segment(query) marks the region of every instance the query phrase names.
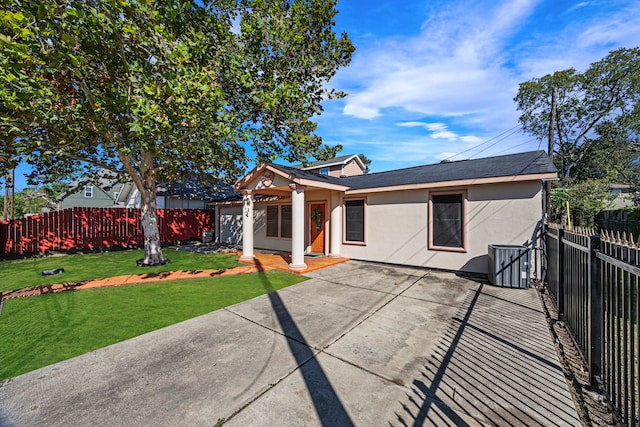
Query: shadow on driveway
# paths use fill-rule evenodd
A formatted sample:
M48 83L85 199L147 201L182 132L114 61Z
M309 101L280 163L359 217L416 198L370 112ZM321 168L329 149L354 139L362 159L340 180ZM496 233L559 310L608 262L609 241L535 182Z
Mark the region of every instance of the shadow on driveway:
M319 419L323 426L353 426L354 424L341 401L310 346L305 339L278 293L274 290L265 274L258 274L267 293L274 312L285 335L291 352L295 359L308 391ZM256 265L261 272L262 266L257 258ZM301 346L293 346L294 341L303 345Z

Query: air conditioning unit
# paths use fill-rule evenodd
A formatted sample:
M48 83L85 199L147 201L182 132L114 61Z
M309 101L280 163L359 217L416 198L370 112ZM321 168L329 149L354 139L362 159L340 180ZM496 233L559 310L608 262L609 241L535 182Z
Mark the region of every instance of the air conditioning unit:
M527 246L511 245L488 245L489 271L488 278L491 284L502 287L517 288L528 288L530 279L530 251Z

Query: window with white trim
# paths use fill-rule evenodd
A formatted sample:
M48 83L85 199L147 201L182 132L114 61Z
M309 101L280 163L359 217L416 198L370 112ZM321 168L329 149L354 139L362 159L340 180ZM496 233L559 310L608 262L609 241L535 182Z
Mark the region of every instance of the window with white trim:
M268 205L266 208L266 236L274 238L292 238L292 212L291 205Z
M466 215L466 192L462 191L457 192L437 193L431 193L429 201L430 214L429 233L429 243L430 249L434 249L458 251L466 251L465 219Z
M361 244L365 243L365 199L346 199L344 202L344 233L346 243L357 243Z
M329 175L330 169L327 167L323 168L321 168L319 172L320 174L325 175Z
M86 186L84 189L84 197L91 198L93 197L93 186Z

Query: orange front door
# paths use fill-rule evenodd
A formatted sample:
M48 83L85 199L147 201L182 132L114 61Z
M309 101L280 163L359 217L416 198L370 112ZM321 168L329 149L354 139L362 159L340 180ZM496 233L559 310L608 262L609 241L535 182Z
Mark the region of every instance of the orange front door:
M310 207L310 221L309 221L311 229L311 248L312 252L317 252L324 253L325 244L324 240L325 218L325 204L311 204Z

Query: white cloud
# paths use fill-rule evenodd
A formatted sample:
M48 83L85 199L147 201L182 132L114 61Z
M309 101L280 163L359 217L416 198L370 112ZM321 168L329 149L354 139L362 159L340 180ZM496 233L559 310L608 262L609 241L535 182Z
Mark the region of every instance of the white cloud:
M398 126L405 127L411 127L409 128L416 127L426 127L427 124L423 122L419 122L412 121L408 122L401 122L397 124Z
M444 123L428 123L416 121L410 121L408 122L401 122L396 124L399 126L412 128L417 127L421 127L434 132L441 131L446 131L448 126Z
M363 119L373 119L378 117L381 115L379 109L367 107L363 105L349 103L344 108L344 113L348 115Z
M582 71L616 47L632 47L640 45L640 3L629 0L589 0L574 4L536 0L481 0L474 2L459 0L416 0L424 9L425 20L419 29L407 28L400 36L396 30L380 37L375 29L370 38L361 38L351 65L338 73L333 81L338 88L351 94L336 105L335 114L325 128L330 140L343 144L347 152L363 152L374 161L374 171L382 164L392 167L430 163L464 153L453 159L538 149L540 142L524 134L512 134L494 145L493 138L509 129L517 129L519 115L514 102L519 83L571 67Z
M350 70L350 77L355 81L368 82L363 89L352 91L346 102L344 114L363 119L379 118L383 109L395 107L435 117L450 117L481 116L497 117L505 112L503 107L496 109L489 106L497 104L507 104L513 109L512 99L515 93L505 91L505 84L515 87L515 79L501 67L498 56L503 46L503 39L516 30L521 22L528 17L538 0L519 0L491 8L484 4L470 6L465 2L440 10L425 23L419 36L405 39L395 38L382 41L374 47L356 55Z
M567 14L571 13L578 9L583 8L589 5L589 3L587 2L581 2L574 5L565 11L564 13Z
M456 133L449 131L440 131L442 132L437 132L432 134L431 137L438 139L443 139L454 140L458 139L458 135Z
M516 124L518 115L513 99L521 82L572 66L582 70L590 63L605 56L612 44L626 40L640 45L640 13L637 6L628 6L616 13L598 17L589 22L577 18L576 14L594 7L591 3L581 2L565 11L547 10L548 4L544 4L545 13L556 13L553 17L535 15L541 0L519 0L497 2L483 1L472 3L462 1L451 3L436 2L419 35L412 37L391 37L372 43L356 53L351 66L339 75L338 82L346 86L352 81L357 83L357 89L351 89L342 113L355 118L370 120L379 119L386 115L385 110L395 108L433 118L458 118L469 130L481 125L484 130L501 131ZM562 28L547 28L551 24L543 20L555 19L564 23ZM419 127L418 122L400 125ZM531 32L522 29L530 25ZM598 45L598 49L586 49ZM624 15L626 24L620 20Z
M483 139L479 137L470 135L466 135L461 137L460 140L466 143L473 144L477 144L483 142Z
M429 130L432 131L444 131L447 129L447 125L443 123L427 123L425 127Z

